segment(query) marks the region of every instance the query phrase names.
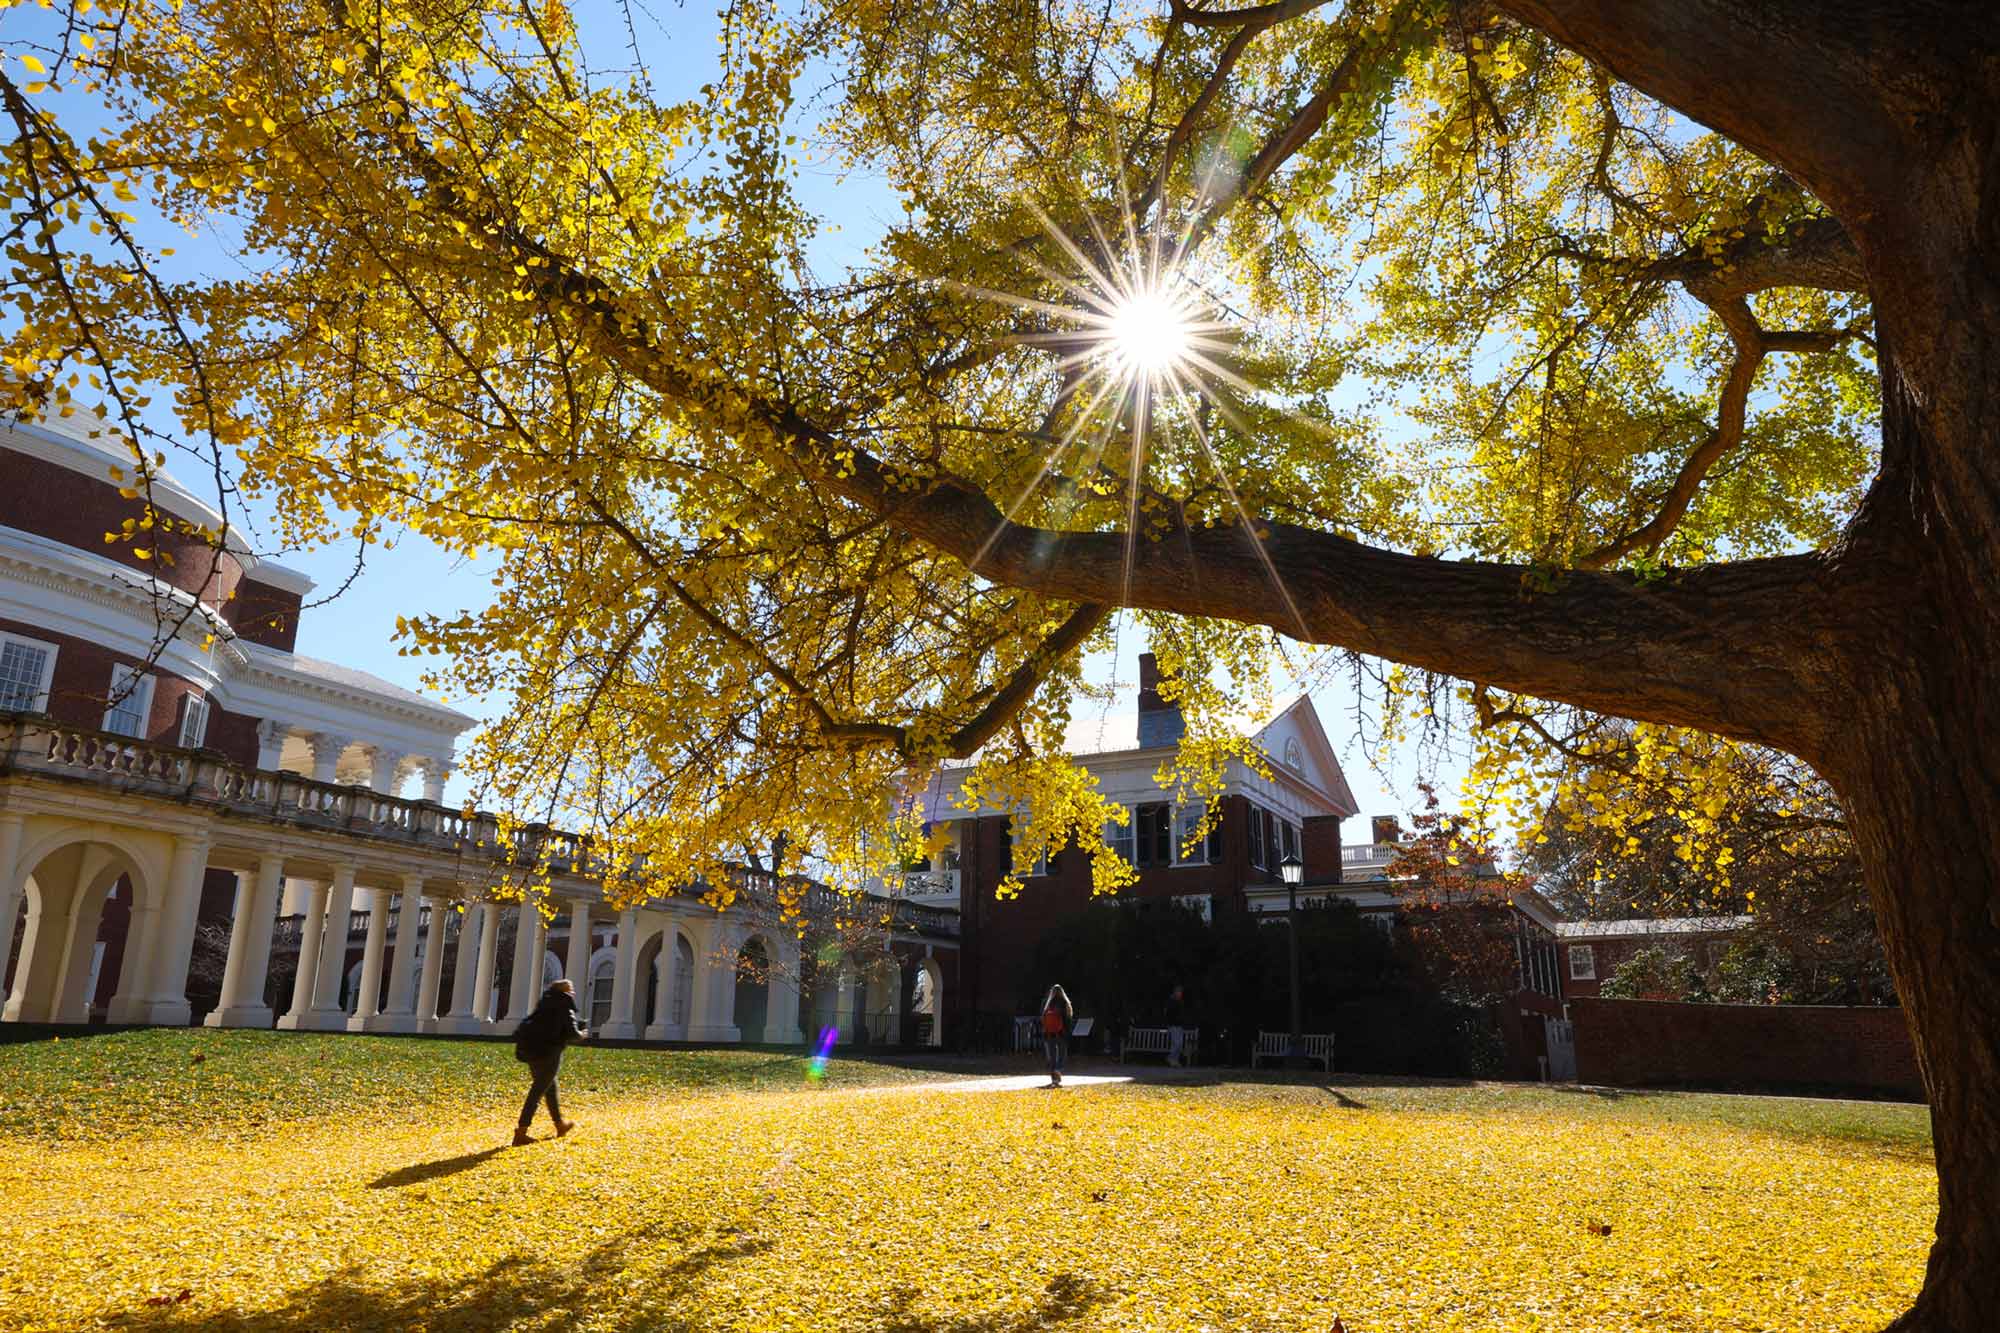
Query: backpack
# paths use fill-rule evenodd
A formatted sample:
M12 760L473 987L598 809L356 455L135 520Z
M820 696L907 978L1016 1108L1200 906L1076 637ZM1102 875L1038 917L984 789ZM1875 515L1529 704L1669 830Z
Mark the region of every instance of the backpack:
M1042 1014L1042 1029L1045 1036L1058 1037L1064 1033L1065 1021L1061 1009L1051 1004Z
M514 1039L514 1055L517 1061L531 1062L541 1054L545 1043L544 1034L538 1029L537 1014L532 1014L518 1026Z

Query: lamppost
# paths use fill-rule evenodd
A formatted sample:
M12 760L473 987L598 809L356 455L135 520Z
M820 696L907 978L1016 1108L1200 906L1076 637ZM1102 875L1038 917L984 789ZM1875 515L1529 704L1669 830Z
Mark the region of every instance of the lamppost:
M1288 913L1290 992L1290 1035L1286 1067L1296 1067L1303 1055L1303 1033L1300 982L1299 945L1297 931L1297 889L1302 881L1304 864L1295 854L1287 853L1277 867L1288 891Z

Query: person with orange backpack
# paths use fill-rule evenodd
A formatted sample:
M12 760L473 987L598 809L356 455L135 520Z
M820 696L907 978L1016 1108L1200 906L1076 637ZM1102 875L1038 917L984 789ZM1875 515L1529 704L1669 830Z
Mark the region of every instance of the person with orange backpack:
M1074 1011L1070 999L1060 984L1053 984L1045 997L1041 1015L1041 1027L1052 1087L1060 1087L1062 1080L1062 1072L1066 1057L1068 1037L1074 1017Z

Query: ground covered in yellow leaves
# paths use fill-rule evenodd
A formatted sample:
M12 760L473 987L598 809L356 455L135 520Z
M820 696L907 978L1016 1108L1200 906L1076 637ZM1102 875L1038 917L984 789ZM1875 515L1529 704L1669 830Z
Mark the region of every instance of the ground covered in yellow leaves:
M1861 1330L1880 1326L1918 1288L1936 1196L1925 1112L1913 1107L1679 1095L1617 1096L1500 1086L1419 1085L1362 1079L958 1090L968 1074L836 1060L822 1081L785 1055L576 1050L565 1069L566 1110L584 1126L567 1139L502 1149L525 1081L504 1045L266 1034L142 1033L0 1047L0 1327L171 1329L823 1329L966 1333L1079 1329L1346 1329Z

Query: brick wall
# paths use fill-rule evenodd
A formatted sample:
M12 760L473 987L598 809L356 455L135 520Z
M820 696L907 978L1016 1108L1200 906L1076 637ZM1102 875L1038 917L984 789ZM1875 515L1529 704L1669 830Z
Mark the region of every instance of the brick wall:
M217 555L206 542L189 534L152 529L145 540L105 542L106 533L119 531L123 520L141 518L146 508L142 499L121 497L116 483L93 480L58 464L9 450L0 450L0 472L6 479L0 487L0 525L16 528L151 574L172 585L218 604L233 596L243 570L233 553ZM140 548L165 552L171 562L142 561L134 552Z
M1688 1086L1709 1088L1843 1092L1923 1100L1924 1093L1904 1012L1898 1008L1706 1004L1577 998L1570 1001L1580 1082L1618 1086Z

